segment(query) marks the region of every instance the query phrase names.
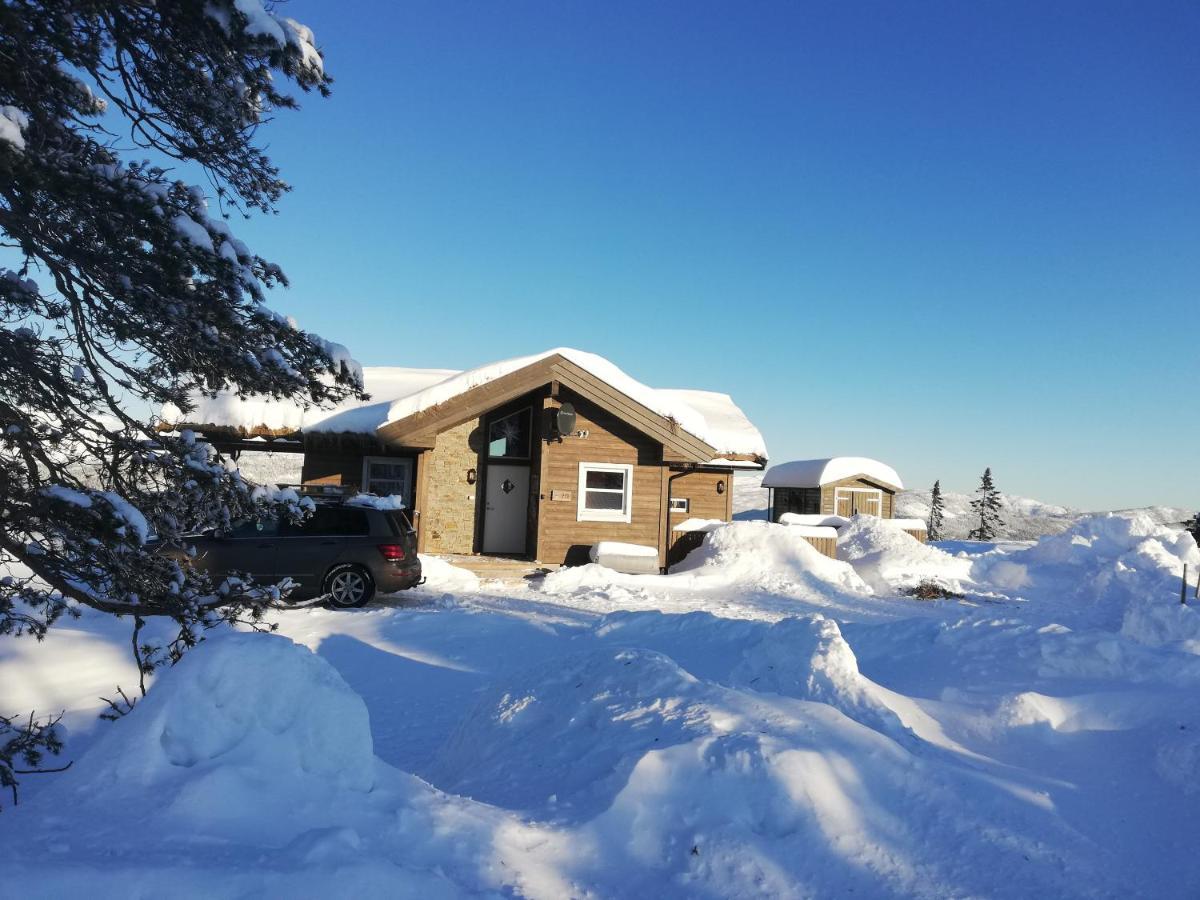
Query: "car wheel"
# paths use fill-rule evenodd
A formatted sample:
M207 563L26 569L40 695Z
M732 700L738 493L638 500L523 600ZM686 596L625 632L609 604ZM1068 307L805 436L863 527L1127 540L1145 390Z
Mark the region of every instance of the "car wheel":
M327 574L324 585L324 593L328 599L329 605L342 608L356 608L365 605L375 594L375 584L369 573L360 567L350 564L344 564L335 567Z

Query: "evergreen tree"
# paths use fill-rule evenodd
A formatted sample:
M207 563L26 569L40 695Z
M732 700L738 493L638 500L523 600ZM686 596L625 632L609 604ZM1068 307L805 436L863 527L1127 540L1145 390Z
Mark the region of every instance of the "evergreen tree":
M1192 519L1185 524L1185 528L1190 532L1199 545L1200 543L1200 511L1198 511Z
M343 348L308 333L264 306L264 291L287 280L278 266L252 253L224 221L230 213L268 212L288 187L255 138L275 111L298 106L287 85L327 95L330 82L309 28L263 9L260 0L5 0L0 11L0 235L11 270L0 269L0 632L39 636L77 603L134 620L135 637L147 616L167 616L178 625L177 637L164 647L137 650L143 669L176 657L220 621L257 621L279 592L268 586L214 582L178 558L188 531L278 510L287 499L265 495L192 435L163 433L150 411L169 403L187 413L193 393L226 390L322 404L361 394L361 373ZM0 725L0 746L27 757L55 746L46 731L5 720ZM207 181L221 215L212 215L204 191L175 178L167 167L178 165ZM121 160L121 145L161 161ZM0 784L13 768L0 758ZM302 514L294 495L286 511Z
M978 520L978 525L968 534L970 540L989 541L994 539L1004 524L1000 517L1001 504L999 491L995 488L989 466L985 469L977 493L977 497L971 503L971 507Z
M927 534L928 540L934 541L943 539L943 531L944 509L942 494L940 487L940 480L936 480L932 490L930 512L927 527Z

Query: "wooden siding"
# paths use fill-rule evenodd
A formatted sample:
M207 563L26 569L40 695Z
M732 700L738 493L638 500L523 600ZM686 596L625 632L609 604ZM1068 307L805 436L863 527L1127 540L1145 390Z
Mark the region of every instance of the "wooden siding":
M732 470L727 472L699 471L682 473L669 471L669 476L677 476L670 483L670 496L674 498L688 498L690 505L689 512L670 512L671 529L668 551L668 562L673 565L701 544L703 535L695 536L688 533L674 532L674 526L689 518L732 520ZM717 484L722 481L726 484L724 493L718 493Z
M894 518L894 493L889 489L879 484L860 477L839 480L822 486L821 491L821 515L840 515L835 504L835 492L838 487L849 488L878 489L882 494L882 504L881 518Z
M808 541L815 548L821 553L826 556L833 559L837 559L837 539L824 537L809 537L805 536L804 540Z
M579 564L587 562L590 545L603 540L618 541L660 548L661 561L666 527L661 516L666 468L661 465L661 445L608 411L570 390L561 387L558 400L572 402L577 412L577 430L589 432L586 438L568 436L561 442L542 442L536 492L533 499L537 504L537 557L541 562L557 564ZM631 522L578 521L579 464L584 462L624 464L633 466ZM571 499L550 499L557 491Z

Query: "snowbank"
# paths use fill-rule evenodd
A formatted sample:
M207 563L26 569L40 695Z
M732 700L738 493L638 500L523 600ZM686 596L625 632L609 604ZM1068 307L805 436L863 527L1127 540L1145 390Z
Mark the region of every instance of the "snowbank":
M847 561L861 577L879 593L890 594L905 588L913 587L925 581L932 581L959 593L972 582L970 560L951 556L938 548L922 543L902 530L877 517L859 514L852 518L851 524L841 530L838 545L839 557Z
M668 657L650 650L617 648L557 659L524 671L489 691L466 717L440 752L430 779L444 789L520 811L546 806L555 816L595 815L606 808L625 782L637 761L647 752L696 737L708 727L700 683Z
M440 592L453 593L473 592L479 588L480 578L470 570L456 566L439 557L421 554L419 558L422 566L422 572L425 582L418 590L434 593Z
M256 835L266 826L285 842L290 820L325 797L342 792L367 793L375 784L376 768L366 706L327 662L283 637L260 634L235 634L212 639L157 678L153 688L130 715L118 722L53 789L59 803L89 815L133 804L143 807L148 821L226 837Z
M706 534L703 544L672 569L672 573L686 574L696 578L731 584L775 587L800 581L848 591L870 593L871 589L845 563L823 556L800 534L797 528L762 522L734 522Z
M1200 607L1179 604L1183 568L1186 563L1192 573L1200 569L1200 552L1192 535L1163 526L1141 513L1126 515L1113 513L1082 518L1062 534L1042 538L1036 545L991 563L985 559L976 563L981 577L990 579L1001 561L1009 577L1018 573L1028 591L1069 603L1084 612L1089 620L1151 646L1179 642L1191 652L1200 653Z

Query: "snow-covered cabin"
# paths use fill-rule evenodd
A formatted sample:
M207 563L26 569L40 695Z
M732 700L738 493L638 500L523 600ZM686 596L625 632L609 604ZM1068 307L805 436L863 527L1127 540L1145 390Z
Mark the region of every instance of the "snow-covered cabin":
M589 548L602 540L656 547L663 566L677 537L672 527L689 518L731 520L734 470L763 468L768 456L762 435L728 395L703 391L655 389L642 384L600 356L564 347L461 371L381 367L364 369L365 387L372 399L320 410L265 398L240 398L230 393L198 398L185 423L177 411L164 410L164 418L171 426L195 428L222 451L261 450L304 452L302 479L307 484L335 485L408 498L421 552L506 555L560 564L587 563Z
M792 461L774 465L765 473L762 484L770 491L769 500L772 521L778 522L783 514L848 517L858 513L865 513L884 518L893 518L895 494L904 487L895 469L877 460L863 457L836 457L830 458Z

